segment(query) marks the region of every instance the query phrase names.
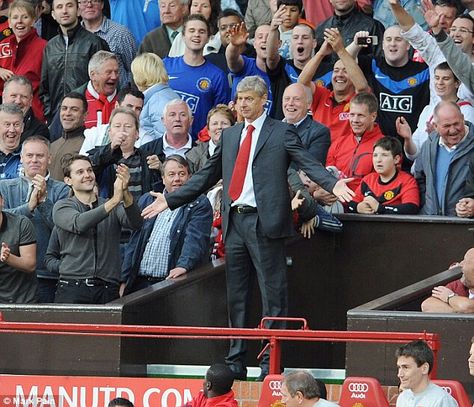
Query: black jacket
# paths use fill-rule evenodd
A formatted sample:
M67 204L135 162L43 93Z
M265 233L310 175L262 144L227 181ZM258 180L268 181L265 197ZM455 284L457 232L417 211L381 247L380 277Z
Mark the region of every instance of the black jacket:
M369 31L371 36L377 36L379 45L375 47L371 47L363 48L360 53L362 55L379 55L381 51L384 30L384 26L380 22L365 14L355 6L354 9L344 16L333 15L319 25L316 30L316 37L319 49L324 41L324 30L327 28L338 28L343 38L345 47L347 47L353 40L355 34L359 31ZM334 63L337 59L336 53L334 53L324 60L328 62L330 60Z
M113 150L111 148L111 143L95 148L87 153L93 164L93 168L96 175L99 186L101 196L109 198L113 195L113 185L116 178L115 170L113 165L120 163L123 157L120 148ZM149 169L146 158L150 154L138 147L137 151L140 155L142 176L141 183L143 193L148 192L152 190L160 192L163 190L163 186L160 171Z
M23 120L24 124L24 128L20 140L20 145L29 137L35 135L40 135L50 139L50 136L48 128L44 123L40 121L35 117L31 108L30 108L25 115Z
M42 64L41 82L40 91L40 97L43 103L45 115L49 122L57 110L64 95L70 92L77 87L89 81L88 67L88 63L93 54L100 50L109 50L107 43L96 35L91 33L79 24L68 32L68 45L67 47L61 32L47 43L44 53Z

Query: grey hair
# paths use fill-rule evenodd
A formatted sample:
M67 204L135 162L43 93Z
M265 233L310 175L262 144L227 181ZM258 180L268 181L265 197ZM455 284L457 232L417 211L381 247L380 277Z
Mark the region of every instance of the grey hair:
M20 107L19 108L16 104L10 103L2 103L4 104L0 104L0 112L3 112L8 114L21 116L22 120L23 120L24 115L23 112Z
M294 397L298 391L301 392L304 398L310 400L321 396L320 388L317 382L314 378L309 372L302 370L296 370L288 373L284 375L282 381L286 386L290 395Z
M6 88L8 88L9 84L14 83L16 83L22 86L27 86L29 89L32 96L33 94L33 87L31 82L27 77L19 75L12 75L4 84L4 93Z
M437 122L439 117L439 114L440 110L448 106L452 107L454 109L461 115L462 115L461 109L457 103L453 101L440 101L435 107L433 111L433 117L435 122Z
M116 107L112 112L109 121L110 125L111 124L114 117L118 114L126 114L132 117L134 121L135 127L138 132L139 128L139 120L133 110L127 107Z
M99 51L98 51L93 55L89 61L88 68L88 72L89 76L90 76L92 72L97 72L100 68L103 63L110 59L114 59L118 64L118 59L116 55L114 53L107 51L101 50Z
M22 142L21 154L23 154L25 145L26 145L33 142L40 142L44 144L48 148L48 152L50 147L50 142L46 137L39 135L32 135L24 140L23 144Z
M254 91L261 97L264 95L268 95L268 88L266 82L259 76L248 76L239 82L237 86L237 93L242 92Z
M192 111L188 104L183 100L178 98L176 98L166 103L166 104L163 109L162 117L165 117L169 108L169 107L180 104L184 103L186 105L190 119L191 118L193 117Z

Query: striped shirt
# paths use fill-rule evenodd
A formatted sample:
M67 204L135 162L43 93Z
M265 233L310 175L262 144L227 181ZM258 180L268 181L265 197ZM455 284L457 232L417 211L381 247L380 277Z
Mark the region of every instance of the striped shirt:
M170 232L175 218L179 210L177 209L172 211L168 208L157 216L153 228L152 232L145 248L140 266L139 275L150 277L167 277L169 273L168 264L170 245Z

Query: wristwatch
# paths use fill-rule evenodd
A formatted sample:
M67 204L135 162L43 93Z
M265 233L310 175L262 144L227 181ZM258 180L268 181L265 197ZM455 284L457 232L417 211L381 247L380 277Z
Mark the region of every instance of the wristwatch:
M452 293L448 295L447 298L446 302L449 306L449 302L452 297L457 296L457 295L456 293Z

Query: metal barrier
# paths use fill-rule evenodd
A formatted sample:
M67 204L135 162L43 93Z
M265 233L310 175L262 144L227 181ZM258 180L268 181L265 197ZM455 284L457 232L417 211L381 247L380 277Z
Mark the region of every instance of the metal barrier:
M431 377L436 379L437 359L440 342L439 335L435 333L380 332L350 331L310 330L305 318L285 318L271 317L263 318L256 329L242 328L201 327L181 326L158 326L101 324L55 323L11 322L5 321L0 312L0 333L34 334L47 335L55 334L81 336L113 336L164 339L197 339L220 340L238 339L251 340L267 340L267 344L260 354L259 358L268 348L270 357L269 368L269 374L280 374L281 346L282 341L344 342L401 343L414 340L425 340L434 353L434 365L432 370ZM301 329L265 329L265 322L270 320L284 322L298 322L302 324Z

